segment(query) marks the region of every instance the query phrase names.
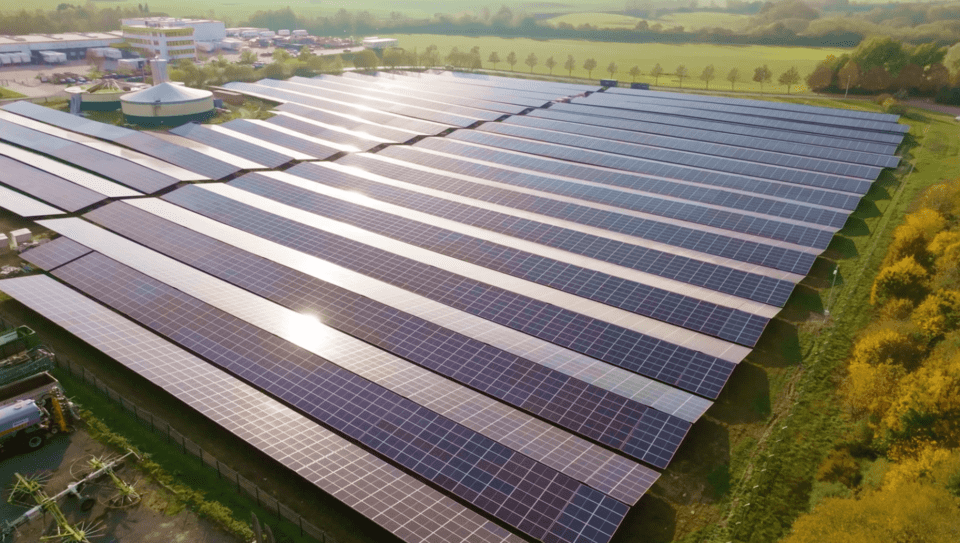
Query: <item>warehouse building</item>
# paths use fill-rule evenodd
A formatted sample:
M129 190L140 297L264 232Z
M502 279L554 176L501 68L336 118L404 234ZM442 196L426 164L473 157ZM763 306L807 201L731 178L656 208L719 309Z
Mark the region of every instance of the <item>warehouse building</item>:
M123 42L123 36L114 32L96 33L36 34L18 36L0 35L0 65L5 66L24 64L52 64L84 59L89 49L97 49L108 48L112 45Z

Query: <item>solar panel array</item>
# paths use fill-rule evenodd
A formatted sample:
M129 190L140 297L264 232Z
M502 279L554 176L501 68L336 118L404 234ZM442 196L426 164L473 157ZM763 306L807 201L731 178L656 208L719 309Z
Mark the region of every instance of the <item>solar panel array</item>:
M895 150L907 128L888 115L715 97L624 90L466 74L401 73L230 83L227 89L280 103L272 119L183 126L157 136L109 126L28 104L10 104L0 109L0 169L19 172L19 179L0 179L4 205L29 217L63 214L33 197L80 216L39 222L63 236L23 255L51 275L0 282L0 288L166 390L405 541L521 541L605 543L651 486L791 294L884 168L898 166ZM225 413L212 408L210 397L222 386L230 392ZM230 416L239 409L255 412L243 422ZM171 189L176 182L225 180ZM141 184L126 178L149 172Z

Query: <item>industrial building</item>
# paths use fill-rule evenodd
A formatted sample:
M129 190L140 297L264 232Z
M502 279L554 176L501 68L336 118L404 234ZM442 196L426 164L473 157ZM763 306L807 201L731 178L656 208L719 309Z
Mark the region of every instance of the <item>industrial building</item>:
M4 66L20 64L53 64L84 59L87 55L88 50L108 48L112 45L123 42L125 38L119 33L111 32L93 33L37 34L14 36L0 36L0 65Z
M125 95L120 98L122 110L126 121L146 126L176 126L187 122L207 119L214 113L213 93L207 90L195 89L169 82L164 82L146 89Z
M195 59L197 50L209 52L221 48L237 48L233 43L224 43L226 31L223 21L162 17L122 19L123 34L129 43L148 57L154 56L167 60Z
M370 49L385 49L391 47L396 47L398 44L398 40L391 38L368 37L363 39L362 43L365 48Z

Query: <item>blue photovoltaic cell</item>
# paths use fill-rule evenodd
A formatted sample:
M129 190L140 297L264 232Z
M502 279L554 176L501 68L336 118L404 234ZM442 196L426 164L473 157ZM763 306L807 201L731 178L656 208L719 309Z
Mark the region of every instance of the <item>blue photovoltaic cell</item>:
M176 184L179 180L135 163L86 146L30 129L4 120L0 120L0 139L7 141L37 152L43 153L88 170L145 193L152 193Z
M408 290L445 304L635 372L710 398L716 398L736 364L688 348L682 347L530 298L453 274L418 261L375 248L283 218L193 186L188 186L164 196L166 200L239 229Z
M589 100L619 108L621 104L630 104L623 107L630 107L634 104L689 108L727 113L737 115L815 125L817 130L846 129L863 132L876 132L890 134L901 134L910 129L905 125L868 119L836 116L792 111L740 106L732 104L712 103L708 104L674 99L668 97L649 94L633 96L604 94L592 95ZM871 139L868 134L860 139Z
M638 190L649 184L644 177L628 174L619 176L617 172L605 172L576 165L560 163L531 155L522 154L526 143L519 140L520 145L511 145L515 142L497 141L498 136L469 131L460 131L452 134L447 138L429 138L416 143L417 147L445 152L464 157L551 174L555 174ZM833 237L833 230L827 230L804 225L766 221L759 230L747 232L754 235L820 249L825 249ZM479 140L474 143L502 143L518 148L512 153L469 144L469 140ZM719 177L723 174L709 174L710 180ZM451 139L468 140L467 144ZM807 189L797 187L797 191L807 191ZM768 190L772 194L776 194L774 190ZM628 160L625 156L621 160Z
M230 185L300 209L470 263L641 315L748 346L754 345L769 320L765 317L672 292L462 234L303 189L266 176L250 174L231 181ZM307 169L306 174L317 180L349 177L339 172L318 171ZM660 265L670 266L669 258L662 258ZM649 259L655 263L656 255L648 255Z
M868 119L893 123L898 122L899 116L891 114L798 104L706 95L701 94L663 91L655 91L620 88L608 88L604 92L610 94L618 94L630 96L640 96L649 95L657 97L666 97L688 101L714 103L742 105L754 108L770 109L846 117Z
M547 106L556 95L544 93L528 93L520 91L494 90L489 88L469 87L445 83L437 78L426 76L419 80L393 73L373 76L345 72L341 79L354 81L362 85L376 84L379 88L395 92L402 91L440 101L468 99L477 107L492 110L491 103L511 104L537 108Z
M61 237L41 245L22 254L21 258L42 269L49 271L64 264L74 260L91 252L90 249L66 237Z
M291 82L312 85L316 82L319 87L323 83L334 85L345 92L355 92L390 100L397 100L399 96L405 103L410 103L423 107L450 105L463 106L465 113L474 110L486 110L503 114L518 114L530 107L539 107L543 105L542 101L523 105L502 103L487 101L477 96L444 95L433 93L410 92L404 88L405 92L399 92L395 89L385 89L376 84L372 85L350 78L327 76L320 75L312 79L295 76L290 79ZM415 101L410 102L410 97L416 97Z
M346 102L327 100L317 96L312 96L260 84L234 82L223 86L233 91L260 97L270 100L297 104L305 106L347 114L375 123L390 127L399 128L425 134L438 134L447 130L452 126L446 123L437 123L363 107Z
M685 257L617 241L469 205L437 198L383 184L357 176L323 167L316 164L304 164L291 169L289 173L343 190L361 193L379 200L489 230L649 273L772 305L783 306L793 288L793 283L748 273ZM362 166L373 161L360 159L341 163ZM386 172L388 177L402 180L403 174L393 176ZM391 167L387 162L373 162L373 164Z
M734 214L694 205L549 178L499 169L465 160L426 153L413 148L390 147L377 154L409 161L409 166L381 167L379 163L363 155L362 169L386 175L397 175L398 168L406 172L401 179L428 187L520 209L696 251L805 275L815 259L814 255L787 248L745 240L733 233L748 227L756 218L751 217L741 218ZM418 169L417 164L440 170L525 187L607 205L618 205L622 208L732 230L728 236L596 208L464 181L458 178L453 179ZM356 165L360 158L344 157L338 163Z
M608 108L592 105L564 103L551 105L552 110L592 117L607 117L627 120L653 122L663 124L714 130L718 132L752 136L856 151L886 155L893 154L896 150L897 145L872 142L783 130L767 126L738 125L734 120L735 116L727 116L722 119L710 119L678 116L656 110L648 112Z
M241 134L264 140L320 159L329 157L342 152L338 149L292 135L283 133L244 119L237 119L221 124L222 127L238 133L238 138Z
M55 215L62 215L64 212L40 201L29 197L0 185L0 209L4 209L22 217L31 217Z
M616 141L567 133L502 123L480 126L480 131L539 141L611 154L617 154L645 160L650 160L731 173L754 177L854 193L867 193L873 179L869 180L810 171L803 169L783 167L732 159L722 156L709 156L704 152L691 152Z
M688 422L652 409L429 322L203 235L122 203L116 203L89 213L86 217L134 241L300 313L317 315L325 324L361 339L438 373L561 426L661 468L666 467L690 426ZM574 404L567 398L578 398Z
M112 141L138 132L133 130L90 120L83 117L56 110L26 101L18 101L3 105L2 109L34 120L93 137Z
M849 163L877 167L896 167L899 163L899 157L815 145L718 131L714 128L725 125L718 123L699 123L688 119L686 125L661 124L655 121L670 117L651 115L650 121L627 120L608 117L589 116L560 111L555 108L534 110L524 116L513 116L509 121L528 119L532 122L536 119L563 121L565 130L576 133L578 129L600 130L604 128L617 129L606 132L608 138L617 139L619 134L635 132L667 136L686 140L703 141L748 149L755 149L803 157L818 158L843 163Z
M593 95L585 98L575 98L570 102L580 105L586 104L600 106L610 110L603 115L616 116L618 111L624 110L637 111L655 111L674 115L725 121L751 126L767 127L798 132L892 145L899 145L903 137L902 133L896 134L855 129L849 129L776 119L754 117L736 113L727 113L719 111L722 107L707 110L695 109L683 106L677 107L649 100L642 102L628 102L624 100L605 98L601 95Z
M246 140L240 135L234 136L212 130L202 125L194 123L188 123L169 130L172 133L235 155L243 157L271 168L276 168L288 163L292 160L290 156L262 147L255 142Z
M494 169L482 165L416 151L408 148L392 148L380 154L410 160L406 162L381 160L371 155L357 155L340 158L339 163L425 187L628 235L730 259L803 274L814 260L811 254L776 246L747 241L733 234L714 233L618 212L482 184L479 177ZM543 178L543 187L532 182L530 186L543 190L549 189L563 196L613 205L619 203L620 207L693 222L698 218L717 218L716 226L737 230L736 216L720 211L667 200L658 200L612 190ZM477 175L479 182L471 182L435 171ZM527 175L518 174L511 177L514 181ZM504 171L502 178L514 172ZM702 220L708 224L715 225L710 220ZM508 182L495 177L496 181ZM748 216L748 221L757 219Z
M292 117L281 115L270 118L264 122L279 126L309 136L339 144L348 145L352 146L362 151L367 151L373 148L384 144L384 142L369 139L322 127ZM317 157L320 158L329 158L327 157Z
M756 148L736 147L737 136L729 136L723 141L720 137L715 145L681 136L677 137L649 134L638 132L533 117L526 115L509 117L503 124L514 125L592 137L650 146L658 148L664 148L790 168L820 172L831 174L856 177L872 181L876 179L882 169L877 167L838 161L820 159L779 152L770 152ZM620 152L614 147L602 149L611 152ZM695 132L687 129L686 132Z
M41 170L34 168L5 156L0 156L0 183L70 212L76 211L102 201L107 198L103 195Z
M405 143L421 135L419 134L366 121L294 103L288 102L273 108L277 111L293 114L301 117L350 130L362 132L400 143Z
M627 512L627 506L556 471L337 366L312 353L97 253L83 257L54 271L54 275L190 351L196 353L414 473L535 538L546 540L549 533L558 541L603 543L609 540Z

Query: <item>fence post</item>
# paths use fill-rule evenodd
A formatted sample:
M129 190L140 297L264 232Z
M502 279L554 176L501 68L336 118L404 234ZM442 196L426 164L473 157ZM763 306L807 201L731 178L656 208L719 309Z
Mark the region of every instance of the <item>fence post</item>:
M242 495L241 490L241 486L239 480L239 472L236 472L235 470L235 474L238 492L239 493Z
M259 493L259 487L255 485L254 486L256 498L256 500L259 507L261 505Z

